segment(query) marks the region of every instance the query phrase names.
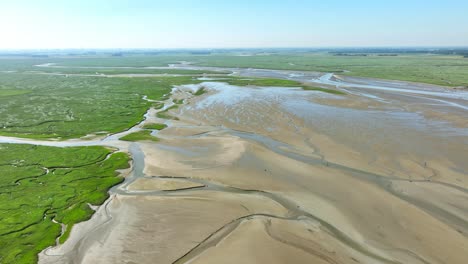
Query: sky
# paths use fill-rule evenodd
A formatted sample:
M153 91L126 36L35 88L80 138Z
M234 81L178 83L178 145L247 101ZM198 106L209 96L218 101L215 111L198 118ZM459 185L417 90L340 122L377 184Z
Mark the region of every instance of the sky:
M241 48L270 47L338 47L363 46L367 47L390 46L468 46L468 0L462 0L345 0L287 0L95 0L0 0L0 49L51 49L80 48L84 49L119 48Z

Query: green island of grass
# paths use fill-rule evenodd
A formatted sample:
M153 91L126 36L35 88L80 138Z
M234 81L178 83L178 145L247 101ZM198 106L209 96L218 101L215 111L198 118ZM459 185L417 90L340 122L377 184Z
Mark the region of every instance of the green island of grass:
M129 168L129 158L127 154L113 151L103 147L77 147L63 148L14 144L0 144L0 238L0 263L36 263L38 253L49 246L55 245L57 237L61 244L66 240L73 225L79 222L88 220L94 212L89 205L101 205L108 197L108 189L124 180L119 176L115 170ZM63 234L61 224L66 227Z
M120 138L120 140L129 141L155 141L155 142L159 141L159 138L156 137L151 135L152 132L149 130L143 130L137 132L131 133Z
M332 89L317 87L312 87L306 86L302 88L303 90L312 91L318 91L333 94L340 95L344 95L347 94L341 91Z
M167 125L166 124L158 123L152 123L150 124L146 124L142 127L145 129L160 130L167 128Z
M231 85L242 86L255 86L276 87L301 87L304 85L301 83L296 81L279 79L271 78L247 78L249 79L243 78L232 78L224 81Z
M287 87L299 87L303 89L303 90L318 91L332 94L343 95L347 93L337 90L325 88L306 86L302 83L297 81L278 79L270 78L256 78L246 79L236 78L232 78L225 81L229 84L239 86L254 86Z
M201 88L197 90L194 94L195 96L199 96L207 92L205 88L206 87L201 87Z

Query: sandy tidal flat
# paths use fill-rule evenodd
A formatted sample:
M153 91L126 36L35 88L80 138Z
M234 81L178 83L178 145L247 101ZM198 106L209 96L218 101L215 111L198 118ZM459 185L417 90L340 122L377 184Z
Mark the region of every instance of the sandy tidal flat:
M407 96L375 89L347 86L348 95L343 96L286 88L237 87L217 82L207 82L196 86L177 86L173 93L174 98L185 98L185 105L168 112L180 119L169 122L168 128L158 132L159 143L136 143L128 150L134 155L134 164L125 184L112 190L113 196L90 220L74 227L70 239L64 245L46 250L41 255L41 263L419 263L465 264L468 258L468 163L468 136L464 125L468 113L462 108L439 102L435 108L426 103L432 100L453 100L437 98L437 94ZM189 92L202 87L209 93L195 97ZM468 105L463 99L456 98L457 104ZM152 117L151 122L165 122Z

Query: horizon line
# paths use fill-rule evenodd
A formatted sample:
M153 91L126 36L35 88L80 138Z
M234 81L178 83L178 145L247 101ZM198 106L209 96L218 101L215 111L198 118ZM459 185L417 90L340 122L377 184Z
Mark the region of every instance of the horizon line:
M436 45L432 46L428 45L426 46L422 45L406 46L404 45L400 46L396 45L394 46L390 45L380 46L365 46L358 45L354 46L293 46L264 47L260 46L256 47L184 47L162 48L143 48L139 47L117 48L54 48L0 48L0 51L50 51L73 50L93 50L97 51L116 50L123 50L121 51L130 50L196 50L242 50L265 49L269 50L280 49L329 49L352 48L367 48L371 49L386 48L396 48L400 49L405 48L409 48L413 49L420 48L426 49L443 48L468 48L468 45Z

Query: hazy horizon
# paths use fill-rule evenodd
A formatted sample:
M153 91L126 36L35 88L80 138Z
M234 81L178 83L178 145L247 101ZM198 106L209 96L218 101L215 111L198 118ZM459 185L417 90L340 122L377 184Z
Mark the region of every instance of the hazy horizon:
M468 7L468 2L456 0L440 1L433 0L427 1L415 0L410 3L400 0L384 3L366 0L351 2L334 0L325 2L300 0L291 5L280 1L236 1L222 2L209 0L202 3L193 0L159 1L140 0L134 1L121 0L111 1L107 0L96 2L89 0L78 1L38 0L19 0L0 4L0 50L74 49L227 49L270 48L345 48L382 47L411 48L464 47L468 46L468 17L464 14Z
M86 51L181 51L208 50L213 51L220 50L218 51L227 50L303 50L315 50L319 51L321 50L358 49L415 49L413 50L422 49L464 49L468 48L468 45L464 45L452 46L446 45L444 46L325 46L283 47L219 47L202 47L166 48L122 48L118 47L108 48L105 47L101 48L34 48L24 48L20 49L8 48L0 48L0 51L65 51L69 50L71 51L75 50Z

